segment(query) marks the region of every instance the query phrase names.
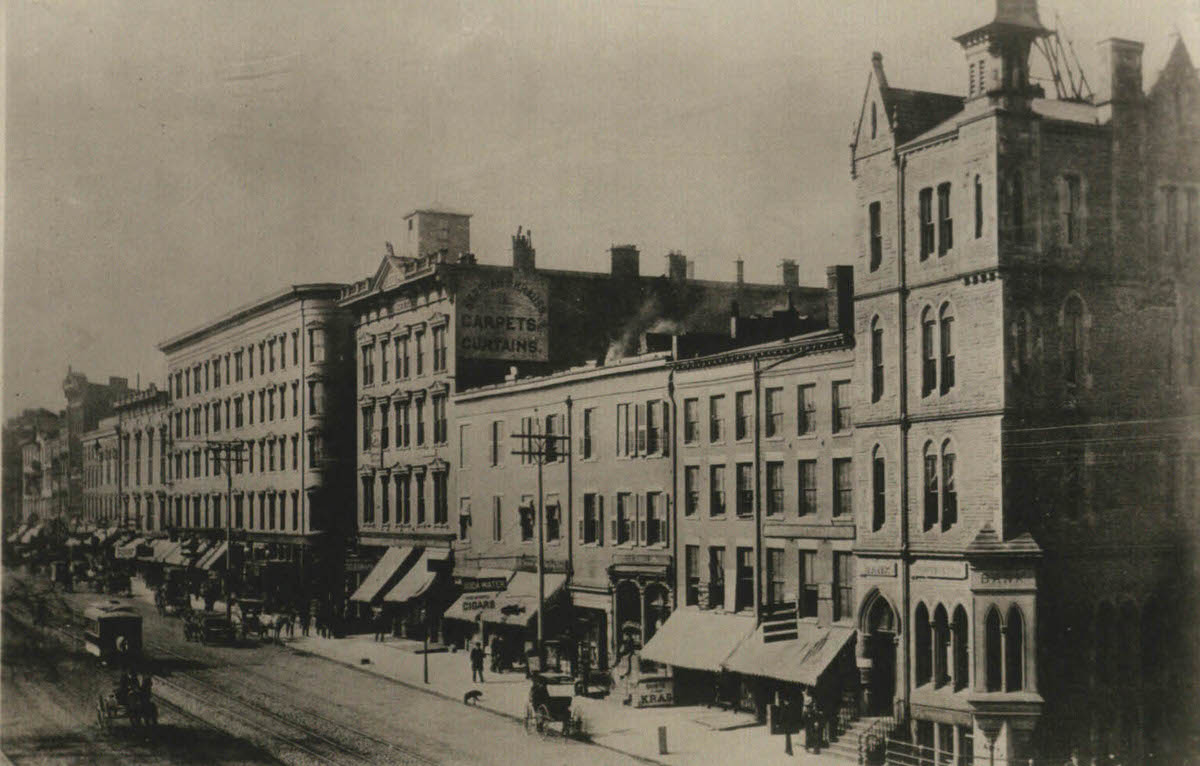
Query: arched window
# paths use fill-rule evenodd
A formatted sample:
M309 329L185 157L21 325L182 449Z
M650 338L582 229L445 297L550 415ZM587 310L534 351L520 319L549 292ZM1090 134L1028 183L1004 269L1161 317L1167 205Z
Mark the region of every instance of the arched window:
M969 683L970 667L969 642L969 630L967 617L965 609L960 605L955 609L951 629L952 641L953 687L956 691L967 687Z
M936 341L936 324L931 307L926 307L923 312L921 318L922 380L922 396L928 396L936 387L937 365L935 345Z
M1014 604L1009 610L1006 623L1005 637L1005 690L1011 692L1023 689L1024 672L1023 619L1021 610Z
M884 387L883 333L882 323L877 316L871 322L871 359L872 371L871 384L872 402L878 402L882 395Z
M933 623L933 658L932 656L934 685L939 688L947 684L950 680L950 670L949 665L950 635L948 615L943 605L939 604L934 610Z
M941 476L942 480L941 489L942 498L941 521L941 527L943 531L948 530L957 522L958 509L955 482L955 455L952 443L948 440L942 444L941 465Z
M940 328L940 357L941 361L940 368L940 393L944 394L950 391L955 385L955 360L953 340L953 321L952 311L949 304L943 304L939 312Z
M923 530L928 531L934 527L937 522L940 506L939 476L936 449L931 441L925 444L923 459L924 463L924 503Z
M1003 637L1000 616L995 607L990 607L985 619L986 684L986 691L1001 691L1003 685L1002 670L1004 649L1002 645Z
M886 518L886 472L884 455L881 446L875 445L872 462L872 531L879 531L884 525Z
M927 607L922 603L917 606L914 619L915 661L916 686L920 686L930 682L931 678L931 655L932 641L930 619Z
M1063 329L1062 356L1064 381L1077 386L1081 381L1084 373L1085 324L1083 303L1079 297L1074 295L1067 298L1063 308Z

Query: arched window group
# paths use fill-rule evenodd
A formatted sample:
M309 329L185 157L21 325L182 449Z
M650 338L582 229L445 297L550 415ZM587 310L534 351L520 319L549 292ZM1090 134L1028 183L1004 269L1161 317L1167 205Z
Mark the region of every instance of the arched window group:
M1025 683L1025 629L1023 615L1019 607L1013 604L1003 618L995 605L989 608L985 618L985 690L995 692L1004 691L1009 692L1023 690Z
M943 604L936 604L931 614L925 603L918 603L914 617L914 655L916 685L921 686L929 684L936 688L949 687L955 691L965 689L969 686L970 676L969 625L966 610L961 605L954 608L951 614Z
M949 303L943 303L939 310L935 313L932 306L927 306L921 314L922 380L922 396L927 396L936 390L941 394L946 394L954 387L956 378L956 366L953 311Z
M957 524L958 516L957 489L955 480L956 458L952 442L948 438L938 447L932 440L925 444L923 457L924 469L924 501L923 530L929 531L935 528L945 531Z

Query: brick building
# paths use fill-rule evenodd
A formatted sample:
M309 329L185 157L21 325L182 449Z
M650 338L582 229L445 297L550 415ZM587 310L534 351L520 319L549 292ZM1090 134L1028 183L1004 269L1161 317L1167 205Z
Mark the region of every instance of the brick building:
M851 152L859 213L855 322L860 331L854 442L859 663L869 710L895 710L915 744L941 756L1007 759L1080 751L1123 754L1139 763L1172 746L1171 700L1189 699L1183 680L1195 677L1177 637L1193 616L1188 603L1195 573L1182 568L1181 531L1195 526L1193 485L1181 483L1180 459L1194 473L1194 446L1184 447L1183 396L1195 401L1194 379L1187 376L1196 348L1183 295L1195 295L1197 143L1200 109L1196 73L1180 43L1153 88L1142 88L1141 44L1114 39L1100 43L1105 68L1092 101L1049 100L1027 77L1031 45L1046 34L1033 3L998 0L994 20L959 37L968 76L965 98L891 87L876 53Z
M162 431L147 422L143 433L156 455L167 454L166 514L154 521L155 527L193 536L222 537L227 522L232 524L235 546L234 561L245 560L243 590L295 598L331 587L341 566L345 511L352 495L350 481L352 446L348 414L351 406L349 323L335 301L344 284L303 284L288 287L159 344L166 357L170 420L164 448ZM232 462L233 476L228 476L217 442L241 445ZM142 491L136 484L128 489L136 496Z
M504 381L514 366L520 376L542 375L602 359L612 362L637 351L644 332L665 330L728 335L729 313L766 314L789 305L808 321L824 321L824 289L799 286L795 264L788 262L783 285L744 284L739 264L737 281L723 282L692 278L684 255L671 253L666 276L641 277L639 251L631 245L612 247L610 273L557 270L538 267L530 234L520 231L513 237L511 265L480 264L469 250L469 215L425 208L406 215L406 232L398 256L390 247L373 276L346 289L339 304L355 315L357 352L358 534L362 555L348 573L348 588L355 592L365 581L372 587L357 594L369 603L389 576L382 571L369 577L389 547L448 548L458 532L451 506L458 494L450 425L455 419L453 397L456 392ZM412 509L410 514L390 515L385 527L384 509Z

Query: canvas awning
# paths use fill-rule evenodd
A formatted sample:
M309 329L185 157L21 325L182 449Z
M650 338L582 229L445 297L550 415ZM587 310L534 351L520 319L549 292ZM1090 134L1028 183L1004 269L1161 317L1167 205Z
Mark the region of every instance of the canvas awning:
M134 559L137 555L139 546L146 543L146 538L139 537L126 544L117 547L114 551L114 558L119 559Z
M526 625L538 612L538 577L535 573L518 571L513 576L505 590L496 594L495 603L481 610L483 621L493 624ZM548 574L544 575L544 594L547 601L556 596L564 587L566 578L564 574Z
M42 530L42 525L38 524L30 528L21 536L20 541L22 544L26 544L30 543L40 535Z
M186 566L188 562L189 556L183 549L182 543L179 543L162 557L162 563L175 566Z
M466 591L444 612L443 617L474 622L482 611L496 607L496 601L515 573L511 570L484 568L461 574L456 574L455 578ZM504 587L497 589L483 589L476 586L481 583L494 584L502 583Z
M204 554L196 563L196 567L202 570L206 571L210 570L219 563L223 563L227 550L227 543L221 542Z
M723 663L733 652L742 640L754 632L754 616L713 612L684 608L673 612L641 650L641 659L679 667L708 671L720 671Z
M8 535L6 539L8 543L16 543L21 537L28 528L27 526L21 526L20 528Z
M156 540L153 545L153 551L150 559L156 562L165 563L167 558L177 551L180 544L177 542L173 542L168 539Z
M371 603L395 580L401 569L412 555L415 549L408 546L397 547L393 546L388 548L361 584L351 596L349 600L365 603Z
M435 569L431 569L431 562L445 561L449 558L450 548L425 548L415 563L383 597L383 601L387 603L405 603L422 595L433 585L438 573Z
M831 665L839 653L856 635L856 630L846 626L821 627L816 624L801 622L798 627L798 638L766 641L761 628L745 638L725 661L722 666L729 671L813 686L817 684L819 678Z

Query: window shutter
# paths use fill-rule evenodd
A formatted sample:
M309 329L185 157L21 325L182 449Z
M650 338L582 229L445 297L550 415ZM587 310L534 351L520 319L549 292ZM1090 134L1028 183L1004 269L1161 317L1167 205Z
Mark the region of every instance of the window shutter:
M635 456L644 454L646 449L646 411L644 403L637 403L635 407L636 443L634 451Z
M635 533L635 543L638 545L644 545L646 540L646 527L645 510L643 502L643 496L640 494L635 494L635 512L636 516Z
M617 514L615 512L613 517L610 522L610 533L613 544L617 544L619 541Z
M668 401L664 400L661 403L662 412L661 423L661 429L660 448L662 456L668 456L670 453L671 432L670 427L670 407Z
M596 541L598 545L603 545L604 541L604 495L596 495L596 531L597 539ZM615 540L615 533L613 537Z
M626 446L625 440L626 426L626 422L628 415L628 406L623 404L617 404L617 410L616 425L617 429L616 438L616 454L621 457Z
M662 543L666 546L670 547L670 521L671 515L670 511L672 503L669 497L665 495L662 498L664 506L660 515L660 538Z

